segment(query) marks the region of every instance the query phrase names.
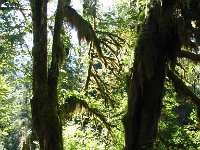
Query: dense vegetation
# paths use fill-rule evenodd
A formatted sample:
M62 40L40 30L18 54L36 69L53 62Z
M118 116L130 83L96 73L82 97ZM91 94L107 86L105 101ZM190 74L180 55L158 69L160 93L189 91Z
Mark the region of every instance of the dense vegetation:
M77 150L82 149L91 150L95 149L99 150L104 149L112 150L167 149L200 149L200 69L199 65L200 59L199 49L200 45L200 2L196 0L143 0L131 1L127 0L115 2L107 11L98 0L84 0L80 1L62 0L55 1L37 0L8 0L1 0L0 5L0 149L11 150L34 150L38 149L45 150ZM74 35L75 30L78 35L75 40ZM76 10L77 3L82 7Z

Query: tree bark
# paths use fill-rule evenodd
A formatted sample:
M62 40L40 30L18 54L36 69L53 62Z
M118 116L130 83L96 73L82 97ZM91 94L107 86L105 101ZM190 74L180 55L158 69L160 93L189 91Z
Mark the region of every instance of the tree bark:
M36 130L40 145L40 149L44 149L45 134L46 116L45 117L46 111L46 104L48 100L48 96L47 77L47 25L47 1L45 0L34 0L36 1L32 1L32 6L33 34L33 43L34 45L32 49L33 61L33 97L31 103L33 125L35 130Z
M56 68L56 72L52 71L54 68L50 70L48 75L47 68L48 68L47 63L47 0L32 0L31 4L32 8L33 33L33 43L34 45L32 50L33 60L33 97L31 101L31 105L33 125L35 131L36 131L39 140L40 150L63 150L62 135L62 128L58 114L57 101L57 88L58 72L58 68ZM57 45L53 47L54 51L59 46ZM56 57L54 54L52 57ZM54 64L58 63L56 61Z
M166 65L168 58L174 61L175 57L176 51L180 49L178 33L174 22L173 13L173 6L168 7L174 3L163 3L163 6L157 6L151 9L149 13L149 16L144 25L140 33L137 45L135 51L135 58L129 81L128 90L128 111L123 120L125 131L125 150L131 150L152 149L154 140L156 136L159 118L160 114L163 95L163 91L165 75L165 71Z

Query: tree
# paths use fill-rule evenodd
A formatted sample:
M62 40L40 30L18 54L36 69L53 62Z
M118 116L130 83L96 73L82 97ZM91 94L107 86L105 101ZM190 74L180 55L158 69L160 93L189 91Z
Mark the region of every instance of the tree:
M0 68L1 77L0 100L0 124L2 132L0 146L7 149L27 148L35 149L33 141L39 139L40 149L103 149L123 149L123 126L120 118L126 113L127 87L128 85L129 105L128 112L124 120L126 140L126 149L168 149L172 148L185 149L199 147L198 137L199 135L197 118L195 114L195 108L199 109L199 74L200 70L199 63L199 17L199 2L194 0L164 1L157 0L153 1L139 0L135 3L126 0L118 4L115 8L104 14L96 0L83 0L83 17L76 12L70 5L70 1L58 0L57 11L49 17L47 13L47 4L52 2L35 0L31 1L34 39L33 53L33 97L32 99L30 80L32 80L30 73L32 69L31 56L27 56L28 52L24 42L23 38L30 35L32 22L27 18L30 11L29 6L25 7L28 1L3 1L0 5L0 32L0 57L1 61ZM70 42L70 28L77 28L79 41L82 45L75 49ZM135 47L135 55L133 67L128 80L126 81L129 64L133 47ZM31 99L33 125L38 137L32 135L29 99ZM195 106L185 103L189 96ZM70 136L71 126L76 128L74 134ZM64 148L62 142L62 128L64 128L63 138ZM52 37L46 35L52 32ZM161 110L160 124L158 123ZM82 43L83 38L87 41ZM64 59L69 55L68 59Z
M175 85L179 85L179 88L182 87L189 89L185 86L181 86L182 84L176 80L173 71L176 63L177 53L184 53L180 51L182 46L186 45L186 42L181 39L180 30L179 17L179 13L174 13L178 10L182 10L180 12L183 16L184 24L184 28L190 29L191 26L186 26L188 22L189 22L193 19L198 21L199 18L193 13L199 9L195 6L199 4L196 0L189 2L185 1L162 0L162 5L157 1L151 1L152 8L150 8L148 17L142 27L139 35L137 44L135 50L135 58L133 66L131 70L131 74L129 78L128 101L128 111L124 118L125 136L126 144L124 148L128 150L133 149L139 150L140 149L150 149L153 147L153 143L156 136L161 108L162 103L164 82L166 74L174 81L177 81ZM199 109L199 102L196 97L192 93L188 91L187 93L191 98ZM188 15L185 11L184 2L189 6ZM171 64L170 70L166 72L168 64ZM192 36L183 36L189 41ZM193 38L198 39L198 36ZM190 13L190 17L188 16Z
M61 50L60 43L60 36L63 19L64 4L62 0L58 1L58 6L54 30L54 36L52 50L52 62L49 71L47 71L47 0L36 1L38 0L33 0L31 3L32 10L33 30L33 38L34 36L33 43L34 45L32 50L33 58L33 98L31 102L32 113L33 125L38 137L41 150L49 149L56 150L63 150L62 137L62 132L61 121L58 116L57 99L57 87L59 66L59 50Z
M63 150L62 135L62 124L61 119L59 115L58 100L57 88L58 84L59 70L63 60L64 48L61 39L63 28L63 23L65 17L68 23L69 22L71 26L76 28L78 31L78 35L79 39L86 39L87 43L92 42L96 48L100 56L104 59L99 42L92 27L89 22L85 21L74 9L69 6L70 1L58 0L57 10L56 12L54 29L52 49L51 59L51 63L49 69L47 65L47 1L45 0L40 1L36 0L32 0L31 3L32 10L33 32L33 43L34 45L32 49L33 59L33 97L31 101L32 115L34 129L36 130L40 145L40 149L44 150L48 149L57 150Z

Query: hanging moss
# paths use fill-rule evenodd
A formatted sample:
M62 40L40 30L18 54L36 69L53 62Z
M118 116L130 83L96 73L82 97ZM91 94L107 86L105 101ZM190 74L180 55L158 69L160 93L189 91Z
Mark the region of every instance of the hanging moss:
M107 63L105 62L107 62L104 56L100 46L100 41L97 37L94 30L89 22L83 19L76 11L76 10L67 5L65 7L65 12L66 20L72 27L77 29L77 32L79 41L83 40L84 38L88 43L92 42L96 48L97 51L100 57L101 58L102 58L106 65Z
M153 141L156 136L157 128L160 114L163 95L163 90L165 75L165 71L167 60L174 61L176 58L176 53L180 48L179 38L177 28L176 20L173 12L175 9L173 0L164 1L163 6L157 5L149 11L149 15L142 27L139 36L136 48L135 49L135 58L133 67L132 72L132 76L130 80L130 84L128 92L128 110L127 114L124 118L125 137L126 145L125 149L136 149L134 150L143 149L152 149Z

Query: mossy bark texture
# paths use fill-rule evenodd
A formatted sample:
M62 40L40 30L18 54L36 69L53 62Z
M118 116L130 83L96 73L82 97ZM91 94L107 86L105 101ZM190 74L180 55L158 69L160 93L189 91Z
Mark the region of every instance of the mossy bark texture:
M33 32L33 43L34 45L32 50L33 60L33 97L31 101L32 117L34 130L36 131L39 142L40 148L42 150L63 150L61 123L58 113L57 102L57 84L58 70L52 71L55 68L48 72L47 59L47 0L32 0L31 4L32 10ZM49 76L51 77L49 80Z
M133 66L129 80L128 101L128 111L124 118L125 138L125 150L133 150L152 149L153 143L156 136L161 108L163 95L163 91L165 75L166 65L168 60L174 61L176 52L180 48L179 43L179 39L177 31L176 22L173 15L173 3L166 4L166 3L161 6L156 6L149 11L149 16L144 24L139 36L138 42L135 51L135 58Z

